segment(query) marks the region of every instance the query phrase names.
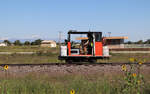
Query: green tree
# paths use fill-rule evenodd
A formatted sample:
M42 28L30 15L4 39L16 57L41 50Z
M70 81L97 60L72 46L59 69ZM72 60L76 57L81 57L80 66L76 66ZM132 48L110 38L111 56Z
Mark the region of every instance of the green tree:
M33 42L31 42L31 45L40 45L42 41L41 39L38 39Z
M4 40L4 43L8 44L6 45L11 45L11 42L8 40Z
M149 39L144 42L146 44L150 44L150 39Z
M36 45L35 42L31 42L31 45Z
M19 46L23 45L22 44L20 41L21 40L16 40L14 43L14 45Z
M135 43L139 44L143 44L143 40L140 40Z
M133 42L132 41L128 41L124 44L133 44Z
M40 45L42 41L41 39L37 39L36 41L35 39L35 44L38 45Z
M25 45L29 45L32 44L28 41L25 41L24 44Z

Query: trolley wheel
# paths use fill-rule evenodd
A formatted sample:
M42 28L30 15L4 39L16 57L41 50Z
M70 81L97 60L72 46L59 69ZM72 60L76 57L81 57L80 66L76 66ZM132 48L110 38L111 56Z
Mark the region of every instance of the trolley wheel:
M97 63L97 60L95 59L89 59L89 61L88 59L89 63Z
M74 62L71 60L65 60L65 62L70 64Z

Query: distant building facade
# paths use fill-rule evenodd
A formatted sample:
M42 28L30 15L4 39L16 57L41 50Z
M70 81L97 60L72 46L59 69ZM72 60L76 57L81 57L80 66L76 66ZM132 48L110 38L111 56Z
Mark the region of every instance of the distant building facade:
M104 38L104 42L105 44L103 45L107 45L109 48L110 49L123 48L124 48L124 40L129 38L127 37L104 37L103 40Z
M41 47L56 47L57 45L55 41L51 40L45 40L41 42Z
M5 42L1 43L0 42L0 46L8 46L7 43L3 43Z

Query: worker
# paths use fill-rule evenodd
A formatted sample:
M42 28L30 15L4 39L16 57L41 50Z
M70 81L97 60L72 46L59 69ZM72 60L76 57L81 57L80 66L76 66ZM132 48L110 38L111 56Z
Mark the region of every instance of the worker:
M89 54L91 55L92 54L93 42L93 38L91 34L89 34L87 35L88 39L88 41L87 39L85 43L84 41L83 48L84 52L86 55Z
M92 54L93 42L90 42L87 48L88 48L88 54L92 55L90 54Z
M88 53L87 48L89 44L89 40L85 40L83 46L83 50L85 55L89 54Z
M92 34L88 34L88 36L89 42L87 47L88 53L88 54L92 55L93 43L93 38Z

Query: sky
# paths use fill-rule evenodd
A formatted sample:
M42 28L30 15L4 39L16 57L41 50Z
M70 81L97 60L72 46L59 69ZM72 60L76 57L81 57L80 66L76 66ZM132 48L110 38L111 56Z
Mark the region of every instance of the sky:
M101 31L103 32L103 36L108 36L108 32L111 32L111 36L128 36L131 41L143 40L150 39L150 0L0 0L0 40L9 39L34 39L38 38L45 39L57 39L58 37L59 32L62 32L62 39L66 38L67 32L70 30L87 31L91 30L92 31Z

